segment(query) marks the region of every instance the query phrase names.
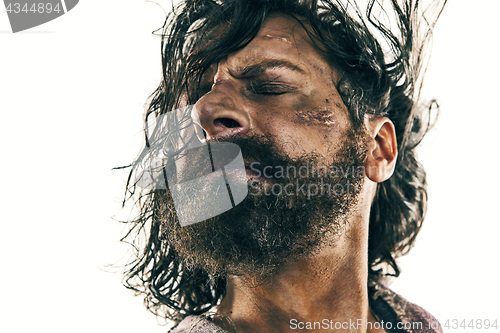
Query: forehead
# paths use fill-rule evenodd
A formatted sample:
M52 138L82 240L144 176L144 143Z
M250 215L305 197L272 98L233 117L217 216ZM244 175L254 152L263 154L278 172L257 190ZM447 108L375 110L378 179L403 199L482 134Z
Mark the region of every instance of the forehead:
M268 39L285 43L292 45L293 44L304 44L304 43L312 45L312 43L303 26L300 21L287 15L279 14L272 14L267 17L255 39L266 40Z
M327 69L329 75L331 72L331 68L328 63L326 56L315 46L305 29L303 25L307 26L307 24L287 15L281 14L272 14L265 19L261 28L253 40L246 46L242 49L229 56L227 60L229 64L238 67L244 66L247 63L252 63L261 59L275 60L285 59L297 65L299 67L312 67L316 69Z

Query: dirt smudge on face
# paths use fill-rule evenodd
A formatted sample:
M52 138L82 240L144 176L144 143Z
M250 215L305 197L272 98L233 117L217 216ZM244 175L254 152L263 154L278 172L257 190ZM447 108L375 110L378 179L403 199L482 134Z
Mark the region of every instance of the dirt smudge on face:
M334 116L330 110L321 110L317 111L298 111L296 114L298 121L309 126L316 126L329 127L335 124Z

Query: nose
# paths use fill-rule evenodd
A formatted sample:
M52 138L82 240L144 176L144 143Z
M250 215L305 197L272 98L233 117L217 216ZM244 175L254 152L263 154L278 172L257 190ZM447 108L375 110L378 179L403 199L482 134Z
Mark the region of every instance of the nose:
M245 111L243 102L241 97L231 82L224 80L219 80L213 85L212 90L199 99L195 105L193 110L196 114L192 115L195 121L199 121L200 125L205 132L207 141L219 137L232 136L238 134L246 134L250 129L250 120L248 115Z

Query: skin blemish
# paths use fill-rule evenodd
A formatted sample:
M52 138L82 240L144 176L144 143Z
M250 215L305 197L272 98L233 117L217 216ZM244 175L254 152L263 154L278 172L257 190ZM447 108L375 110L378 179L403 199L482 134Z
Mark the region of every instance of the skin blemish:
M298 111L296 114L297 119L302 123L307 125L322 126L328 127L334 125L335 123L333 115L330 110L323 110L319 111Z
M286 38L282 37L267 35L261 36L264 38L276 39L277 40L291 44L292 44L292 42Z

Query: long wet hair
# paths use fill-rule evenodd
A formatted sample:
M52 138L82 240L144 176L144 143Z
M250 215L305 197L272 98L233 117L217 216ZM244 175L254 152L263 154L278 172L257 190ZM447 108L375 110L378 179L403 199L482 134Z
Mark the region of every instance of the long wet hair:
M426 174L422 165L418 162L415 150L429 128L434 101L426 105L420 102L420 87L425 70L426 50L433 27L447 0L434 1L424 12L418 0L387 0L384 7L377 0L367 0L366 10L362 10L351 0L184 0L168 16L162 29L158 31L161 36L163 78L159 86L150 97L146 118L153 117L197 101L201 94L199 89L201 76L210 66L245 46L256 36L266 17L274 13L286 14L296 19L306 30L315 44L327 57L341 77L338 90L349 111L354 128L363 126L365 117L387 116L395 125L398 148L398 157L393 177L378 185L370 213L368 255L369 280L376 281L388 275L398 276L401 272L395 260L410 250L423 223L427 205ZM226 281L224 277L214 278L201 269L186 266L161 234L161 221L156 218L155 211L165 194L159 190L141 191L131 180L138 164L136 160L131 166L125 201L132 200L139 209L139 215L129 223L130 228L123 240L135 244L137 253L125 272L124 285L144 295L147 308L156 314L179 323L187 315L204 313L223 299ZM141 234L146 236L146 244L137 244Z

